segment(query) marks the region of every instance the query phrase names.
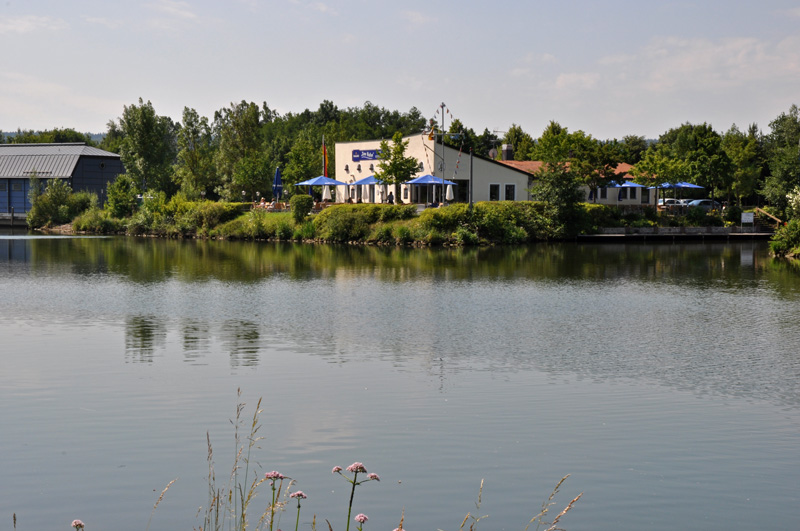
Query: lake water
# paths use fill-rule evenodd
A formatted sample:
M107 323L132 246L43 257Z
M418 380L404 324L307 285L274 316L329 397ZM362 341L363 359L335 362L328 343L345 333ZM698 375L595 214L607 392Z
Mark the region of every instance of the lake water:
M370 516L363 529L395 529L403 512L405 529L457 531L466 513L474 510L483 478L479 529L522 531L561 477L571 473L555 500L553 515L581 491L585 494L560 524L571 530L799 529L800 513L800 273L793 266L768 258L766 243L614 245L560 244L508 249L396 249L113 238L36 237L0 235L0 471L0 529L11 529L13 513L19 530L69 529L70 521L80 517L90 530L144 530L161 490L177 477L152 516L151 530L193 529L201 524L196 515L207 499L207 432L212 442L218 484L229 475L235 452L232 418L241 399L248 425L258 398L262 398L260 442L252 454L251 468L290 475L309 497L303 504L300 527L309 530L314 513L320 529L344 530L350 486L330 468L361 461L382 480L358 486L353 512ZM251 515L262 512L270 491L263 485ZM282 529L294 528L294 504L279 521Z

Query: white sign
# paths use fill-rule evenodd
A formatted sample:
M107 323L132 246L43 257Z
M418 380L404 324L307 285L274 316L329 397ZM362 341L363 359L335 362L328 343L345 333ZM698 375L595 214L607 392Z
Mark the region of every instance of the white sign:
M754 222L754 213L752 212L743 212L741 215L741 223L744 224L748 223L749 224L753 224Z

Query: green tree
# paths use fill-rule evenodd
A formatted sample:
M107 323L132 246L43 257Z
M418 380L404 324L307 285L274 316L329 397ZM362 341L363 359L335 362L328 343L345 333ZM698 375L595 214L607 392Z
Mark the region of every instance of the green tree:
M185 107L183 111L182 125L177 135L177 162L174 174L176 181L187 197L197 199L205 192L213 190L215 174L214 157L214 147L211 130L207 118L199 116L195 110Z
M322 159L321 136L318 137L311 129L305 129L297 137L288 154L288 162L282 171L285 186L284 190L291 192L292 185L317 176L322 174Z
M673 128L660 137L658 145L664 156L682 161L686 181L704 186L711 196L716 196L715 192L724 192L730 188L732 180L732 166L731 162L721 145L721 137L709 124L695 125L686 123L678 128Z
M514 160L530 160L529 157L534 145L534 139L518 125L512 123L512 125L503 137L503 144L512 144L514 151Z
M751 127L750 134L745 134L734 125L722 136L722 147L732 164L732 180L729 192L734 195L738 204L742 205L742 199L753 195L757 187L761 172L762 162L759 151L758 139L754 135Z
M399 197L400 184L409 180L417 171L419 163L415 157L408 157L404 154L410 141L404 141L402 133L399 131L392 136L392 146L385 140L380 143L380 159L375 172L375 178L391 185L396 185L395 191L396 201L400 201Z
M110 120L107 124L107 131L104 136L98 147L104 150L115 153L120 153L123 140L125 136L124 133L116 121Z
M783 113L770 123L771 132L766 138L766 151L769 173L766 178L761 192L768 201L782 211L788 207L787 194L800 184L800 110L796 105L792 105L788 113Z
M532 199L543 202L545 206L544 213L546 218L550 220L551 226L549 232L555 237L567 237L576 235L580 230L582 209L580 205L583 199L583 193L581 189L581 180L576 174L568 169L566 162L546 162L536 174L536 180L531 191Z
M135 181L139 189L143 191L150 189L162 191L170 195L177 190L172 177L177 150L176 137L177 127L169 117L157 115L151 102L144 103L140 97L138 105L125 106L120 121L120 127L124 135L120 148L120 156L127 172Z
M120 174L113 182L108 184L107 189L107 201L105 207L111 214L114 218L122 218L130 216L134 213L137 207L137 196L139 192L135 180L127 174Z
M622 161L632 165L634 165L641 161L648 148L648 143L644 136L627 135L622 138L621 145L621 153Z
M262 149L262 111L256 103L242 101L238 104L231 104L231 108L225 108L215 113L213 130L218 142L218 147L215 157L216 172L218 179L218 185L216 192L219 196L229 200L235 200L240 197L241 189L234 181L234 175L236 168L240 169L248 164L240 162L244 159L255 157Z

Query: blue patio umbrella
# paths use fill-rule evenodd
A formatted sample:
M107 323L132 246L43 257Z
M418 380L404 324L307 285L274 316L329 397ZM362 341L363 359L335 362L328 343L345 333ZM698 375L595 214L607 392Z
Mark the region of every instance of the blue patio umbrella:
M276 200L280 200L282 197L282 193L283 189L281 173L279 167L276 169L274 178L272 186L273 198Z
M429 174L427 174L403 183L409 185L442 185L442 192L439 201L443 201L444 197L444 185L450 185L454 186L458 185L454 182L446 180L440 177L435 177Z
M311 195L311 186L348 186L348 184L344 182L338 181L328 177L324 176L319 176L302 182L300 182L295 184L295 186L308 186L308 194Z
M351 182L351 186L358 186L369 185L384 184L383 182L375 178L374 175L366 177L352 183Z
M435 177L429 174L427 174L403 183L406 184L412 185L431 184L458 185L454 182Z
M328 177L322 176L317 177L301 182L295 184L295 186L324 186L328 185L339 186L347 186L347 183L342 182Z

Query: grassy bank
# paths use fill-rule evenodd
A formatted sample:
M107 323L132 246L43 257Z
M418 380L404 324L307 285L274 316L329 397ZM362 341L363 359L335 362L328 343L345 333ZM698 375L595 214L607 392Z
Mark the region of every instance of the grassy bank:
M605 227L632 227L721 226L734 223L718 215L709 215L698 209L690 210L685 216L659 215L652 207L626 213L615 207L583 203L566 216L554 217L545 203L520 201L478 202L471 208L465 203L418 211L416 205L356 204L332 204L318 213L312 213L310 201L293 201L291 212L272 212L259 208L252 208L250 204L187 200L178 195L167 201L158 196L146 198L129 216L115 217L110 210L93 206L75 218L71 229L81 233L143 235L174 238L204 238L250 240L306 241L410 246L519 244L567 239L583 234L593 234Z

